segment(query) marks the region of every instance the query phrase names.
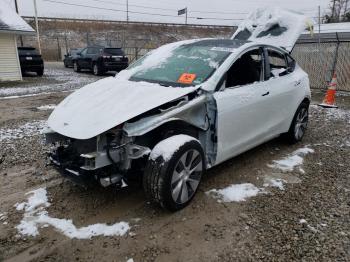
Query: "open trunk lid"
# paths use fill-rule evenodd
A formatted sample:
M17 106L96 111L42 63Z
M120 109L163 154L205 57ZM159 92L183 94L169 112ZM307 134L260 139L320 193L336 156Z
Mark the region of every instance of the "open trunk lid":
M312 30L313 22L304 15L299 13L274 7L275 8L260 8L250 14L247 19L240 24L237 30L232 37L232 39L251 41L281 47L291 52L301 33L307 29Z

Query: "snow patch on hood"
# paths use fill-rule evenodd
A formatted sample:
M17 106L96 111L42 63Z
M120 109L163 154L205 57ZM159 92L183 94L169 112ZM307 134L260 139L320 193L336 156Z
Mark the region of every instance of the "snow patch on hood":
M186 95L199 88L199 86L189 87L165 87L155 83L129 81L129 79L134 73L154 67L158 67L172 55L173 50L182 45L193 43L200 40L188 40L165 45L151 52L142 60L137 62L128 69L122 71L114 77L106 78L86 86L78 90L66 98L58 105L50 116L48 122L49 127L56 132L71 138L82 139L88 139L98 135L130 119L157 107Z
M52 130L68 137L79 139L88 139L96 136L130 119L161 105L179 98L196 90L199 87L176 88L159 86L161 85L145 82L134 82L119 78L109 77L88 85L78 90L63 100L55 109L48 119L48 125Z

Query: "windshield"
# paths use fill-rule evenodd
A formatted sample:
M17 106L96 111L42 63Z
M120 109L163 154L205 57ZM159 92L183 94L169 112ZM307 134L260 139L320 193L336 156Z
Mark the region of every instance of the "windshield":
M122 49L118 48L106 48L105 47L104 52L112 55L116 55L123 56L125 55Z
M133 74L130 79L132 81L143 81L161 84L167 86L192 86L200 84L206 81L226 59L230 55L231 51L224 48L218 48L211 45L207 45L199 42L180 46L173 50L162 59L155 65L147 66L147 61L143 64L144 60L147 60L149 56L158 56L157 50L148 54L129 67L129 69L136 68L141 65L140 69Z
M77 55L77 53L78 53L83 49L72 49L70 52L71 55Z

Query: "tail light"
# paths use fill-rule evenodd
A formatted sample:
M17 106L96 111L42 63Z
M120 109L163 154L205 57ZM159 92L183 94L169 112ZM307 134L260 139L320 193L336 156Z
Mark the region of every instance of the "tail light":
M111 55L104 53L102 55L103 58L111 58Z

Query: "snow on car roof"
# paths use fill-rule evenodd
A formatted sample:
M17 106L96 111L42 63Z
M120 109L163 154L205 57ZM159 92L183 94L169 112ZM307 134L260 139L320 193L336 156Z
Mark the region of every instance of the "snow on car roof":
M26 23L7 3L1 0L0 5L0 32L4 32L3 31L7 32L28 33L33 33L35 32L33 28Z

